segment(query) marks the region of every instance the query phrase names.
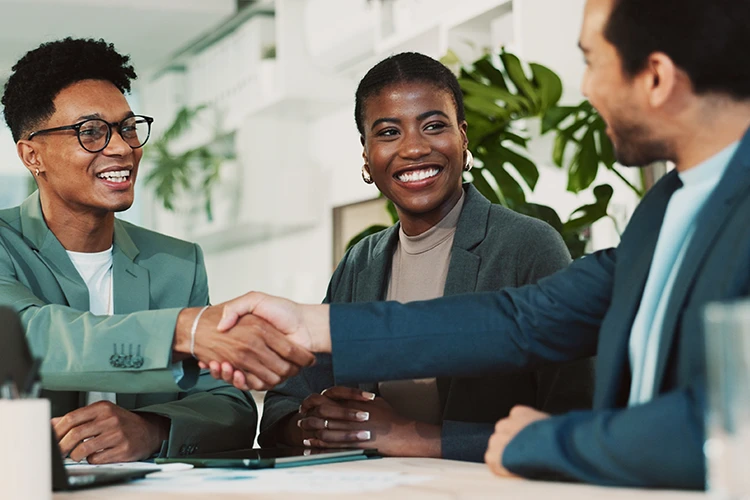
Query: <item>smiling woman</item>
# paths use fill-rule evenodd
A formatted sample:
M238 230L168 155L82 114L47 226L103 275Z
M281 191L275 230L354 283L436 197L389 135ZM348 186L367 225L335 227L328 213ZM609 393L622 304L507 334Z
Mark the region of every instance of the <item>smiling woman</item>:
M361 81L356 94L355 118L363 147L362 180L374 184L396 207L399 223L356 244L345 255L331 279L326 302L356 302L380 300L407 302L476 291L488 291L531 283L568 265L569 255L559 235L549 225L492 204L470 185L462 185L462 171L472 166L461 90L454 75L438 61L418 53L404 53L392 56L373 67ZM551 413L589 406L592 389L590 360L563 368L551 367L531 373L470 378L438 378L360 385L359 390L335 386L329 356L318 356L318 363L267 395L259 442L264 446L281 444L329 447L351 446L372 447L387 455L441 457L481 461L495 422L506 415L515 404L525 404Z

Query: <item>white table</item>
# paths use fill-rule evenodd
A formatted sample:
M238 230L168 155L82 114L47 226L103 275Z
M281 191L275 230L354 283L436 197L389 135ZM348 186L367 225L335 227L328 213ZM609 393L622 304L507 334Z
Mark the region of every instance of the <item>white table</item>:
M454 461L431 459L385 458L381 459L304 467L308 470L366 472L371 471L397 471L408 475L435 476L432 480L413 485L395 487L377 492L354 494L317 493L312 491L304 493L254 493L250 487L250 482L246 493L208 495L204 492L191 494L183 492L145 492L132 486L124 485L55 494L54 500L102 499L111 500L180 500L218 498L225 500L246 499L320 499L327 498L409 499L527 499L596 500L607 498L628 500L707 499L705 494L696 492L610 488L576 484L499 478L492 475L485 465Z

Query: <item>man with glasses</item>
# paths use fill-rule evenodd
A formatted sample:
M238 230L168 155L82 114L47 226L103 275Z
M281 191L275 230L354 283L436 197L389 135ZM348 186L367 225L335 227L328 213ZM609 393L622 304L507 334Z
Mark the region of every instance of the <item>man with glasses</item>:
M39 189L18 207L0 210L0 304L13 306L19 313L33 354L42 359L43 395L52 401L54 427L63 453L76 460L102 463L143 459L158 454L177 456L252 446L258 416L250 395L199 372L194 356L206 360L234 357L253 374L254 388L266 388L312 361L312 354L291 345L281 334L252 334L246 324L224 336L208 326L217 323L221 307L208 307L207 278L200 247L117 220L114 213L130 208L143 147L149 137L152 118L133 114L124 96L136 74L125 57L104 41L66 39L44 44L28 53L14 66L3 95L4 116L16 142L18 156L34 177Z

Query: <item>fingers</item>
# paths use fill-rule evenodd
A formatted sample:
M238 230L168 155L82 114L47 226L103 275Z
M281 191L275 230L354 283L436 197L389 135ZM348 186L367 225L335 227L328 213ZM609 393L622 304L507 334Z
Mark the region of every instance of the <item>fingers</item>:
M311 366L315 360L314 354L288 339L285 335L269 331L265 331L265 339L268 346L284 359L289 361L298 366Z
M342 400L357 401L371 401L375 399L376 395L372 393L353 388L341 386L335 386L321 391L321 395L336 401Z
M308 438L303 440L303 446L307 447L318 448L364 448L368 447L367 441L354 441L344 442L326 441L316 438Z
M98 452L100 452L116 445L121 440L113 433L103 433L95 437L91 438L79 443L69 454L70 458L75 461L79 462Z
M364 430L367 430L362 422L357 422L332 419L320 417L303 417L297 421L297 426L306 431L326 431L330 430L337 431L349 431L356 432ZM358 440L353 438L350 440ZM364 439L370 439L368 437Z
M99 413L103 410L104 402L86 406L70 412L62 417L52 419L55 433L58 439L61 439L69 433L74 428L80 425L95 419Z
M224 303L222 316L217 327L218 331L225 332L236 325L239 318L247 314L251 314L256 305L264 295L256 292L249 292L249 293Z
M365 422L369 420L370 416L370 412L328 404L322 404L324 405L315 406L305 411L303 405L302 412L308 417L318 417L323 419L347 421L350 422Z

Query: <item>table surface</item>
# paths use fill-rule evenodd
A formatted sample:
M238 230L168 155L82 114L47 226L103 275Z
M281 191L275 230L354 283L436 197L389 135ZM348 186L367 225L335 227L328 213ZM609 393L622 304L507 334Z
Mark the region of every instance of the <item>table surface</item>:
M321 470L341 472L365 473L369 471L388 472L398 472L411 475L434 476L432 480L413 485L398 486L380 491L357 494L347 493L336 494L311 492L304 494L305 499L330 498L386 498L393 500L401 498L418 499L460 499L505 498L512 499L527 498L564 499L579 500L608 498L619 499L706 499L706 494L696 492L610 488L577 484L499 478L492 475L485 465L447 460L412 458L384 458L362 462L349 462L305 467L306 471ZM140 500L183 500L193 498L206 500L206 492L187 494L183 492L168 493L160 492L145 492L127 485L114 486L54 494L54 500L102 499L113 500L135 499ZM243 498L272 499L300 499L300 493L254 493L249 488L246 493L221 494L221 500L231 500Z

